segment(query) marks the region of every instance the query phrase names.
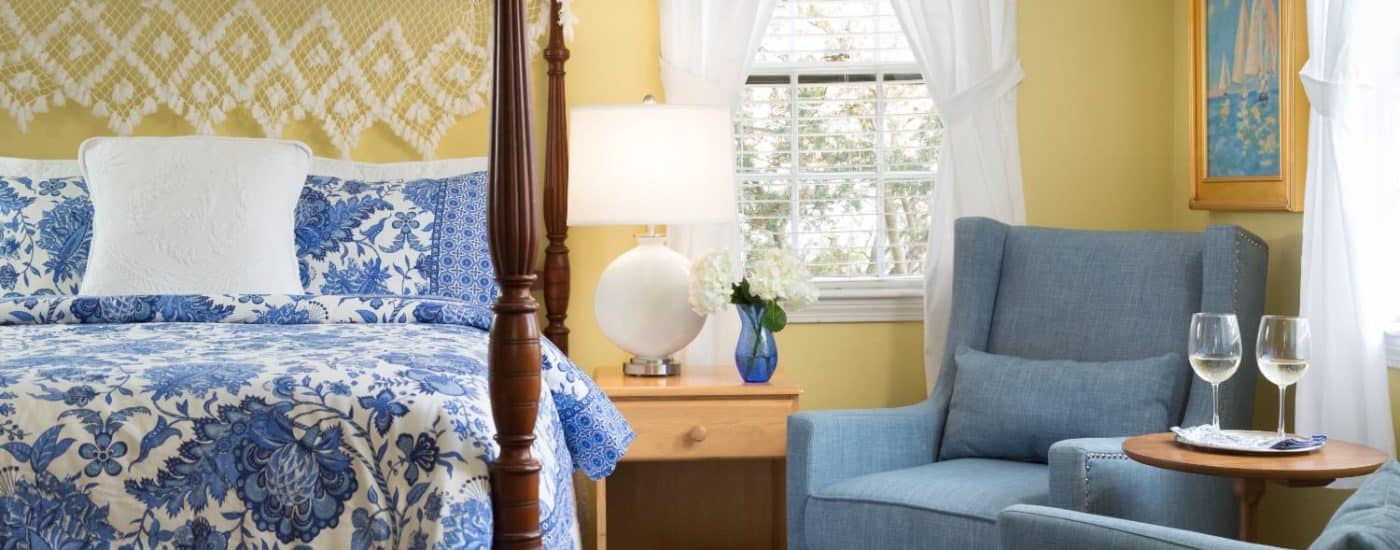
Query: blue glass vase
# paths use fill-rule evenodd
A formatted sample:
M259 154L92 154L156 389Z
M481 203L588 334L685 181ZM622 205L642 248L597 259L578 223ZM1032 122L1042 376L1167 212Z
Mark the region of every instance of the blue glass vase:
M766 313L766 307L762 305L738 304L737 308L742 324L735 353L736 366L741 377L746 383L765 383L770 380L777 366L778 354L773 332L763 325L762 320Z

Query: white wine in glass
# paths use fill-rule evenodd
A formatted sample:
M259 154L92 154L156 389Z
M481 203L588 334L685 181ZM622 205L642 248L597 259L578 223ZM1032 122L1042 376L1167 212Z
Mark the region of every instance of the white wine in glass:
M1256 349L1256 358L1261 374L1279 388L1277 439L1283 439L1287 437L1285 429L1285 401L1287 387L1296 383L1305 375L1309 367L1310 347L1310 329L1306 318L1267 315L1261 318Z
M1308 360L1290 359L1260 359L1258 362L1261 373L1266 379L1278 386L1290 386L1301 380L1308 370L1309 364Z
M1242 354L1242 347L1237 320L1235 314L1221 313L1195 313L1191 319L1188 342L1188 359L1197 376L1210 383L1212 388L1212 425L1216 430L1220 430L1219 401L1219 385L1233 376L1238 369Z
M1240 356L1194 354L1189 357L1189 361L1196 375L1208 382L1214 384L1222 383L1232 377L1238 369L1240 361Z

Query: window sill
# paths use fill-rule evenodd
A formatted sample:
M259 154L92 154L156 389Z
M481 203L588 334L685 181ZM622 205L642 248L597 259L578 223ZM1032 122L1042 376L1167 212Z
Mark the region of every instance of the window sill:
M815 282L820 292L820 301L808 307L788 314L789 323L803 324L826 323L909 322L923 320L923 279L916 277L903 278L871 279L819 279Z

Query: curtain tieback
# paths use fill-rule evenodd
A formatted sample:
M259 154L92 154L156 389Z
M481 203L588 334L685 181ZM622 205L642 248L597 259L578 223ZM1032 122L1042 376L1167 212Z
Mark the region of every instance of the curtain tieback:
M966 120L979 110L1013 91L1025 76L1018 58L1008 62L980 81L947 99L935 100L941 119L947 127Z
M1382 83L1328 79L1317 76L1313 63L1309 61L1299 73L1311 107L1324 117L1335 118L1345 114L1342 110L1358 113L1357 108L1370 102L1385 103L1400 102L1400 83Z

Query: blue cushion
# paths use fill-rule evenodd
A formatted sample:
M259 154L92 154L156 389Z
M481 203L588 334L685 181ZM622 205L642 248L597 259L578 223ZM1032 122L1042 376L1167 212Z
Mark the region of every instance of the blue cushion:
M1064 360L1037 360L990 354L960 346L955 355L957 371L940 454L942 459L972 457L1047 462L1050 445L1062 440L1080 438L1128 436L1167 430L1181 415L1191 374L1176 352L1139 360L1087 362Z
M1338 509L1321 534L1309 548L1316 550L1400 548L1400 463L1391 460L1375 473Z
M0 296L21 296L51 294L76 294L85 269L91 238L93 211L86 185L81 178L73 177L36 180L28 177L13 177L0 175Z
M981 459L963 459L937 462L911 468L860 476L823 488L807 499L805 520L806 538L811 549L878 549L953 548L964 550L995 547L997 538L995 521L999 511L1014 504L1044 504L1048 498L1048 467L1039 464Z
M442 296L460 299L479 305L490 305L499 293L490 256L486 232L487 180L485 171L446 178L409 181L367 182L320 176L309 176L298 205L296 239L303 286L311 294L377 294Z

